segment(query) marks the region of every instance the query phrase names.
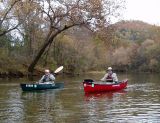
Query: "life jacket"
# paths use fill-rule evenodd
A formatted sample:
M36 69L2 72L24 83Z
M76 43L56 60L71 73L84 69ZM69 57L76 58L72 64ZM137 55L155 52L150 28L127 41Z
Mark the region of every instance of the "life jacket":
M44 75L43 82L53 81L50 79L50 75Z
M107 79L106 77L106 81L113 82L113 77L112 76L113 72L112 74L108 74Z

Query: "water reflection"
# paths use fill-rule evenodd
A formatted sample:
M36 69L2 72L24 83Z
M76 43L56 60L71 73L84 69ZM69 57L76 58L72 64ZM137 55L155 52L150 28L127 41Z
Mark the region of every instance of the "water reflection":
M122 91L112 92L105 93L107 92L99 93L85 94L85 103L86 101L84 111L85 112L87 113L88 117L86 120L90 123L95 122L107 122L111 121L115 113L115 111L112 115L111 112L111 111L117 109L119 106L120 108L120 102L124 102L126 98L127 91L123 90ZM122 107L122 104L121 105Z
M102 93L84 94L82 82L84 78L91 78L95 79L100 78L104 75L100 74L97 74L95 75L89 75L74 77L61 76L60 78L56 77L60 81L64 81L65 85L64 89L60 90L55 90L35 92L22 92L19 84L28 80L19 79L9 80L0 80L0 91L1 89L0 98L0 122L5 123L29 123L27 122L40 123L42 122L47 123L99 123L97 122L108 123L112 122L115 123L135 123L140 122L149 123L147 122L155 123L159 123L160 113L160 88L159 83L160 77L159 75L141 74L128 74L130 75L122 74L118 74L119 79L121 80L125 78L129 79L128 87L125 90L116 92Z
M8 88L8 86L4 86L3 89L1 87L0 102L0 117L1 121L8 123L13 122L21 122L24 116L24 108L21 100L20 99L20 93L18 92L18 88L16 88L15 86L11 86L15 88Z
M121 95L122 96L126 94L128 92L126 90L123 90L119 91L111 92L107 92L93 93L85 93L85 100L88 101L95 99L98 100L102 99L109 100L114 100L114 97L118 96L116 95Z
M56 99L55 94L58 93L54 90L55 91L47 91L31 92L24 92L22 93L21 98L23 101L24 109L25 109L24 113L25 111L25 116L26 116L24 120L36 122L50 122L54 120L51 114L52 111L53 113L54 107L55 102L56 104Z

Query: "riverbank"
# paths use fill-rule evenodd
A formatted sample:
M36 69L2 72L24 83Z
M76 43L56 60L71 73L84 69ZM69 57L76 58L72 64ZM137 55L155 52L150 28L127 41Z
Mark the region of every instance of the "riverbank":
M9 78L21 78L25 76L25 74L19 71L11 71L7 72L0 72L0 78L4 78L8 77Z
M20 64L15 67L10 67L12 68L6 67L4 67L0 69L0 78L18 78L27 77L28 76L28 72L27 69L28 69L27 65L22 64L21 66ZM38 76L42 74L43 74L43 69L41 68L36 68L34 74L33 72L33 76Z
M0 78L19 78L28 77L28 73L27 68L29 68L25 65L21 65L21 67L17 67L17 69L14 68L6 70L7 69L2 70L4 69L0 69ZM75 75L77 76L85 74L104 74L107 72L103 70L101 72L100 70L98 71L94 70L90 71L82 72L84 73L79 73L67 72L64 70L63 69L63 74L66 75ZM114 70L114 72L119 73L127 73L125 72L130 73L156 73L158 72L144 71L146 72L142 71L130 71L132 70L126 71ZM41 76L44 72L43 73L44 69L45 68L39 67L37 67L34 72L33 75L34 76Z

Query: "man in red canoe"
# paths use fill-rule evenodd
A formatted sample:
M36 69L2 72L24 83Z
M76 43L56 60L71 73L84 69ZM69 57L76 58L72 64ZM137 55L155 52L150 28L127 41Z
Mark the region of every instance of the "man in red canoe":
M110 67L108 67L108 71L101 80L101 81L108 82L116 82L117 84L118 80L116 73L114 73L112 72L112 68Z

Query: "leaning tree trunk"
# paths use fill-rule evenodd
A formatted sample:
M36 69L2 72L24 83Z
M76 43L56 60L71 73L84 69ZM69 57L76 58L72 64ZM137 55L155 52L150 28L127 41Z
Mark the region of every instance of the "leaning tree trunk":
M32 76L34 69L34 68L38 62L44 52L47 47L48 46L50 46L48 45L52 43L54 38L61 32L59 31L53 34L53 31L49 36L48 38L48 35L44 43L39 51L36 56L33 60L28 68L29 75L30 73Z
M44 43L39 51L36 56L31 63L28 68L29 75L32 75L35 67L41 57L45 50L49 45L50 44L52 43L54 38L59 34L64 31L78 24L73 24L75 25L66 26L61 30L60 30L56 32L55 32L51 30L50 31Z

